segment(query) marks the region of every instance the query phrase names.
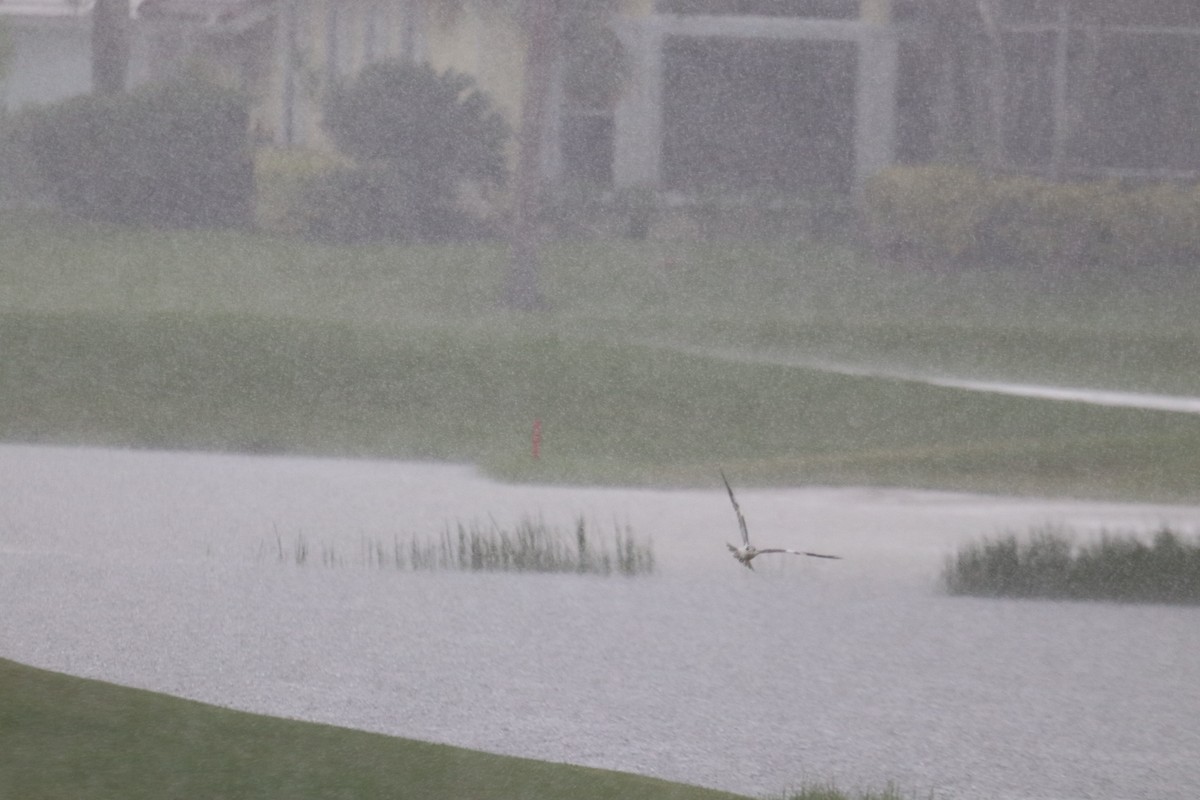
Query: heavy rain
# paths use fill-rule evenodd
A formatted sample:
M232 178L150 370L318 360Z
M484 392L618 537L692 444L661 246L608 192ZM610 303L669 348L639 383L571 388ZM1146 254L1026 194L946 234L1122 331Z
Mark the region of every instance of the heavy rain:
M25 0L0 8L0 797L775 797L797 800L933 797L954 800L1185 800L1200 791L1200 258L1200 9L1186 0Z

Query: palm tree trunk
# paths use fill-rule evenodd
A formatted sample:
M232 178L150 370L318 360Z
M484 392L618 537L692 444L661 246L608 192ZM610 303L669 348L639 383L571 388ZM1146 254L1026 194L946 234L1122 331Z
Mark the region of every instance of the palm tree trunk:
M130 0L96 0L93 9L91 40L92 53L91 57L93 92L102 95L113 95L125 92L130 52L129 36Z
M557 0L527 0L524 6L527 47L524 68L524 84L518 136L518 155L515 178L513 219L510 234L510 264L504 291L506 305L513 309L527 311L542 310L546 305L539 286L538 210L541 179L541 141L551 88L551 74L557 56L559 16Z
M1006 62L1001 29L996 10L991 0L977 0L977 6L987 44L986 63L983 73L987 112L987 122L982 151L985 166L993 170L1001 170L1008 164L1005 143L1005 115L1008 85Z

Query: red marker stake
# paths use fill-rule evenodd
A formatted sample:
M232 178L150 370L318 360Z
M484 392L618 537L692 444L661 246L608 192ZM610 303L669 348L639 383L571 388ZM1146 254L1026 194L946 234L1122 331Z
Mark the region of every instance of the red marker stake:
M540 455L542 427L540 419L535 419L533 424L532 437L532 459L539 459Z

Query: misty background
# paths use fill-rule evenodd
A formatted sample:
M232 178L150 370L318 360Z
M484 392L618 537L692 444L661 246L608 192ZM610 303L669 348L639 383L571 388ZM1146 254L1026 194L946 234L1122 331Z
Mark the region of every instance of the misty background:
M815 782L962 798L1193 798L1198 792L1196 587L1200 585L1200 184L1200 6L1180 0L0 0L0 591L0 688L17 724L0 727L0 796L135 796L331 795L353 784L375 794L510 796L519 792L663 796L778 793ZM121 697L64 704L86 677L287 719L247 721L247 747L194 708ZM742 536L720 476L729 476L756 546L837 554L839 561L765 552L747 571L726 550ZM563 762L682 782L610 786L611 773L570 772ZM429 741L542 761L479 761L481 752L435 750ZM345 728L387 734L381 756Z

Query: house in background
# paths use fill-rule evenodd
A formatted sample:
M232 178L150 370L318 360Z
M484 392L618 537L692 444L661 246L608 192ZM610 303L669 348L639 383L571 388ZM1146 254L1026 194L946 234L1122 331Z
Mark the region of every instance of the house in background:
M550 180L580 181L599 186L649 186L688 192L713 184L734 190L764 184L783 191L819 186L844 189L894 159L896 128L894 108L898 29L891 21L891 0L759 0L755 2L662 2L627 0L611 22L627 61L622 89L606 101L574 96L559 69L552 82L551 110L542 133L543 174ZM324 87L379 57L403 57L471 73L515 126L522 93L523 42L510 17L465 3L451 15L440 4L375 0L283 0L277 6L276 67L267 126L273 140L284 145L320 144L319 97Z
M618 19L615 24L632 65L630 83L613 108L612 174L615 185L645 184L688 194L711 188L740 191L764 188L785 192L817 190L845 191L894 160L896 143L896 86L900 27L893 10L909 8L904 0L658 0Z
M768 17L742 2L738 14L669 2L627 0L612 22L629 64L620 93L602 101L572 96L559 71L552 83L551 109L543 133L543 171L547 178L616 186L645 185L688 191L707 181L737 187L770 177L818 175L838 186L891 161L895 131L891 100L895 37L888 22L889 0L821 0L816 6L836 5L831 17L808 18L814 4L764 0L759 5L792 11ZM472 74L515 127L521 100L524 50L521 36L510 17L465 2L458 7L419 0L132 0L131 85L197 60L218 68L255 97L254 124L259 137L283 146L322 147L325 142L320 126L321 97L328 87L377 59L406 58ZM5 107L55 100L90 90L90 0L0 0L0 13L14 31L17 53L5 83Z
M128 87L133 87L199 60L221 71L226 78L247 89L266 80L264 65L270 54L269 32L273 30L274 0L130 0ZM0 22L9 43L10 56L0 79L0 110L15 111L26 105L43 105L92 91L92 36L94 0L0 0Z
M276 4L269 76L261 96L258 121L263 138L281 146L324 147L320 110L323 93L338 82L353 76L367 64L386 59L403 59L418 62L427 59L426 9L423 3L405 0L278 0Z
M707 190L848 191L887 164L943 161L979 163L993 170L1037 173L1053 177L1200 178L1200 95L1194 85L1200 70L1200 3L1190 0L657 0L630 9L614 22L632 66L629 82L612 111L612 180L617 185L641 183L689 194Z
M324 146L320 117L321 98L330 86L357 73L364 65L391 57L430 62L437 69L452 67L473 74L505 110L518 106L522 47L513 27L502 13L481 17L467 4L456 14L442 10L450 6L419 0L131 0L129 88L196 63L254 97L254 126L261 137L283 146ZM0 84L0 109L11 111L26 105L49 103L91 91L91 35L94 0L0 0L0 21L12 46L12 56Z
M7 61L0 72L0 111L12 111L30 104L44 104L91 91L91 0L0 0L0 21L7 44Z
M996 169L1045 174L1053 178L1100 177L1123 179L1196 179L1200 174L1200 96L1195 87L1200 70L1200 4L1192 0L989 0L990 16L975 34L977 60L960 53L956 72L943 55L934 57L935 70L918 76L926 86L935 85L937 72L960 84L934 103L948 126L970 124L969 93L962 88L975 72L976 94L988 109L975 115L975 125L992 130L989 143L978 148L979 160ZM925 40L926 54L934 53L938 41L953 41L932 25Z
M179 70L198 67L227 85L236 87L252 98L251 121L253 129L261 134L267 115L265 99L269 96L275 56L275 32L278 26L276 0L139 0L132 29L133 51L143 53L144 72L130 70L131 82L136 83L167 76Z
M1191 77L1200 74L1200 4L1189 0L810 0L624 0L610 22L624 62L619 90L603 96L576 92L560 64L551 81L550 109L542 134L542 171L547 179L606 187L643 186L688 195L717 191L849 192L877 170L894 162L977 161L994 169L1032 171L1054 175L1185 176L1200 174L1200 100ZM328 88L380 58L402 58L471 73L516 128L524 78L524 40L509 14L479 4L408 0L133 0L131 84L199 60L254 96L253 124L260 138L281 146L326 147L320 124L321 98ZM4 85L4 107L50 101L89 89L89 0L0 0L0 13L15 47Z

